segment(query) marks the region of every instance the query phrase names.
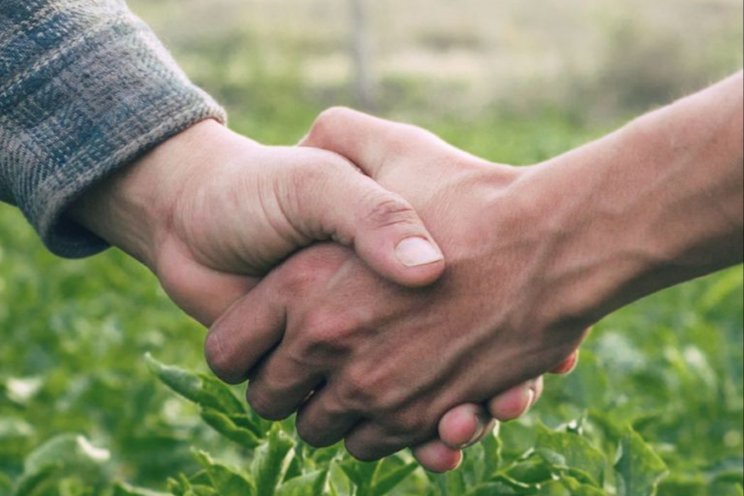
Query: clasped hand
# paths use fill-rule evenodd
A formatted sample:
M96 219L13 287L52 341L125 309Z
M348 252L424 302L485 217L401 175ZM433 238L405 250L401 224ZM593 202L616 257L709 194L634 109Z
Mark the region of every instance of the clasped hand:
M345 439L348 450L360 459L374 459L410 446L423 466L440 472L457 466L461 449L489 432L491 418L507 420L520 416L542 393L542 372L568 370L576 357L571 354L583 334L572 321L569 332L553 331L549 286L531 284L550 275L544 268L552 254L545 249L539 198L526 181L532 171L488 163L451 147L421 129L385 121L344 109L331 109L320 116L301 147L267 147L238 135L211 120L200 123L173 137L87 193L69 211L84 226L143 262L156 274L168 295L187 313L211 329L206 342L206 358L217 375L232 384L251 378L246 399L260 415L277 420L298 411L297 424L301 437L317 447Z
M185 311L210 328L205 347L208 362L217 375L230 383L250 380L246 398L259 414L278 420L296 411L299 435L318 447L344 439L349 452L361 459L375 459L409 446L425 468L442 471L456 467L461 449L488 431L488 418L505 420L518 416L536 400L542 388L541 373L570 369L589 325L623 305L671 285L741 262L741 72L713 86L640 118L605 137L540 164L518 168L490 163L451 147L422 129L378 119L346 109L332 109L319 116L301 147L267 147L237 135L210 120L193 126L90 190L68 212L84 226L142 261L156 274L168 294Z
M347 248L331 243L304 249L281 264L213 324L206 342L206 358L217 375L230 383L250 379L246 398L260 415L277 420L297 411L298 434L313 446L326 446L345 439L347 449L358 458L370 461L412 445L417 458L431 470L447 470L457 465L460 448L487 432L486 416L507 420L518 416L536 401L542 388L541 375L548 370L564 371L572 367L572 353L584 335L584 325L553 314L547 264L552 255L541 238L546 232L540 202L528 188L531 170L492 164L454 149L427 132L344 109L332 109L318 119L302 145L329 150L347 158L381 186L402 196L418 213L444 253L448 267L441 279L427 287L409 288L385 279ZM355 209L354 198L336 209Z

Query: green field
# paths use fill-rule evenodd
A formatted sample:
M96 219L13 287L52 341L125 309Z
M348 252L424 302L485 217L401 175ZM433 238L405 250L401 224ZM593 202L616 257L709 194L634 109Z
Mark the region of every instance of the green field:
M48 253L14 207L0 205L0 421L0 495L150 495L165 492L180 495L452 495L598 495L641 496L656 493L665 496L741 496L744 478L743 275L741 266L657 294L620 311L598 324L585 345L578 369L566 378L548 378L544 398L524 419L501 426L499 434L468 450L462 469L442 477L426 474L405 451L378 464L353 462L339 446L315 451L298 441L291 419L275 426L257 418L210 378L157 364L163 363L206 374L201 351L204 330L173 307L150 272L114 249L82 261L59 260ZM270 49L250 51L249 46L264 46L266 32L249 23L236 27L225 12L221 18L225 27L185 34L168 25L168 12L187 20L199 2L161 2L133 2L148 20L159 26L190 74L228 106L232 127L262 142L286 144L298 141L319 111L331 103L354 104L345 78L311 85L297 65L270 62L274 50L290 61L303 59L302 36L279 36ZM458 88L459 83L390 72L380 76L378 112L428 127L455 145L495 161L522 165L550 157L615 128L647 101L617 106L624 94L593 113L590 99L577 109L575 95L560 91L549 100L533 99L514 105L498 100L472 110L472 101L465 98L433 110L430 99ZM699 79L712 79L735 69L741 58L741 44L732 45ZM339 47L321 37L307 50L327 55ZM700 2L728 19L732 2ZM443 41L428 30L423 44L439 46L455 36L450 31ZM455 37L461 45L483 53L490 45ZM730 22L719 43L740 31L740 18ZM661 94L672 96L682 89L668 86ZM235 398L242 398L242 388L234 388Z
M0 493L9 492L13 481L32 479L41 469L44 483L36 490L18 494L99 494L115 480L163 490L169 477L198 474L200 466L191 449L207 450L215 459L255 474L253 449L219 436L199 417L199 408L173 394L151 373L143 356L147 351L163 362L204 371L200 349L204 331L173 308L148 271L114 250L84 261L64 261L47 254L17 211L7 206L0 208L0 323L5 343L0 349ZM598 325L585 346L580 367L569 378L550 378L544 399L525 420L502 426L499 447L492 438L485 449L471 448L463 470L449 476L428 478L420 468L409 474L391 494L461 494L479 482L494 481L515 492L483 492L478 494L605 494L587 489L601 485L611 495L619 473L613 468L619 443L632 427L664 461L670 472L661 485L660 495L741 495L742 467L742 268L738 267L664 292L621 311ZM429 123L452 141L478 153L526 162L554 153L594 134L553 114L530 120L487 120L461 125L454 122ZM331 468L331 479L341 494L351 494L349 480L340 467L347 465L365 471L365 464L353 464L337 449L312 451L297 445L295 473ZM64 439L62 454L30 455L56 436L69 432L83 434L94 446L108 450L111 457L101 460L74 451L74 439ZM412 461L405 453L380 467L383 474ZM541 423L565 433L565 425L573 426L567 440L545 431L537 441ZM291 421L282 428L296 444ZM255 423L260 433L268 435L268 423ZM656 459L648 454L635 473ZM309 124L308 116L291 124L299 128ZM216 494L211 492L182 492L170 485L176 494ZM280 135L281 129L263 129L267 136ZM556 459L549 450L574 455ZM571 485L585 482L583 493ZM355 494L378 494L364 488ZM641 490L617 494L649 494ZM581 423L581 436L573 433Z

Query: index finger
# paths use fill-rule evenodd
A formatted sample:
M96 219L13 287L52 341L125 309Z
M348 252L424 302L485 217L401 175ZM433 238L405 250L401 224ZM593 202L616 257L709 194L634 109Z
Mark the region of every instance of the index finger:
M204 350L207 363L217 377L228 383L234 384L242 382L248 378L248 374L265 354L269 352L281 339L284 333L285 321L285 311L276 298L272 298L271 281L267 278L247 294L238 300L211 326L206 338Z

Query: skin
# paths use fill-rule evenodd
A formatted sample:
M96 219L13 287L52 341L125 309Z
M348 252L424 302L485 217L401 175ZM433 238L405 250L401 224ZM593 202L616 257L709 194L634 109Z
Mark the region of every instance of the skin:
M148 266L158 278L168 295L186 312L207 327L234 302L258 284L262 277L272 268L294 252L317 240L331 240L354 248L361 263L397 284L415 287L429 284L442 274L445 265L440 249L408 201L383 188L338 154L310 147L266 147L236 134L213 121L203 121L172 138L101 183L78 200L69 212L78 222ZM491 420L483 407L464 404L444 418L440 427L444 441L433 440L420 459L427 468L440 471L456 467L461 455L459 450L488 433ZM514 417L514 411L524 412L537 396L528 397L523 391L535 388L529 381L503 397L501 406L493 411L504 421ZM413 238L430 242L431 250L419 254L421 263L414 265L416 252L406 248L401 259L398 248L402 240ZM245 374L230 378L241 381Z
M172 299L191 316L208 325L231 303L255 285L268 270L290 254L316 240L333 240L351 247L375 270L397 283L416 287L430 283L441 275L445 265L441 252L410 204L363 175L346 160L331 152L308 148L264 146L232 132L215 121L206 120L171 138L130 166L124 168L86 193L71 209L70 215L87 228L138 259L155 273ZM407 265L398 260L396 248L401 241L410 238L428 241L432 253L419 265ZM337 209L338 205L352 205L353 209Z
M290 258L224 314L212 327L206 343L207 359L217 375L227 380L249 375L248 401L267 418L280 418L298 410L297 430L308 443L321 447L344 439L347 449L357 458L370 461L432 438L443 415L459 403L483 404L496 395L564 363L585 336L587 327L609 313L648 294L742 261L743 235L742 73L737 74L711 87L640 118L604 138L538 165L520 168L489 163L455 149L421 129L370 117L347 109L333 109L320 116L304 144L334 151L350 159L381 185L402 195L414 206L442 248L449 264L443 277L429 287L405 288L393 285L368 270L348 249L328 244L314 246Z

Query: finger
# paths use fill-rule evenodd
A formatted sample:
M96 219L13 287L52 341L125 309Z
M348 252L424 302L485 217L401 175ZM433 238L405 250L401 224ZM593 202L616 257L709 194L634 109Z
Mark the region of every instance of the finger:
M542 393L542 377L538 379L525 382L506 391L491 399L488 403L488 410L492 417L501 421L509 421L518 418L527 412L536 399L538 392Z
M387 190L349 164L340 162L325 162L325 166L302 172L304 178L293 188L283 193L287 197L282 203L290 206L288 216L300 220L298 228L312 239L323 239L330 237L342 244L353 247L358 256L373 270L387 279L406 286L417 287L430 284L442 274L445 264L441 250L410 203L397 194Z
M300 146L314 147L332 151L349 159L369 176L377 180L386 157L391 153L399 155L405 152L411 153L435 142L440 146L445 144L435 136L420 128L382 119L347 108L335 107L321 113L313 124L307 136L300 142Z
M248 373L259 361L263 355L272 349L280 340L284 332L285 320L285 313L274 294L269 280L265 279L262 283L232 305L211 327L207 335L204 346L206 361L216 376L228 383L238 383L247 379Z
M533 391L534 389L534 395L531 403L530 408L534 406L538 402L542 395L544 388L544 380L543 375L534 380Z
M453 449L440 440L432 440L412 448L413 455L420 464L427 470L432 472L441 473L456 469L460 464L462 460L462 452L457 449Z
M562 362L557 366L550 370L551 373L564 375L572 372L576 367L578 363L580 351L578 347L577 349ZM588 336L592 330L592 326L587 327L583 333L582 340Z
M353 206L348 209L329 206L330 218L327 223L336 240L353 247L358 256L380 275L400 284L413 287L428 285L438 279L444 271L445 263L442 252L419 216L408 202L398 195L386 190L369 178L355 171L350 173L355 174L356 185L347 180L345 185L338 183L345 197L334 204Z
M256 278L222 272L194 262L190 254L185 254L183 250L171 249L171 256L163 257L158 263L157 274L164 289L171 299L184 311L203 325L208 327L233 303L239 299L259 283Z
M551 373L563 375L571 373L576 367L578 364L580 351L579 347L562 362L557 366L550 370ZM584 330L582 340L586 338L593 328L590 326Z
M376 422L362 421L353 427L344 437L345 447L350 454L361 461L373 461L393 454L409 446L414 446L422 443L436 435L436 429L423 429L415 428L403 430L397 429L393 430Z
M253 370L246 393L246 399L253 409L262 417L272 420L281 420L295 412L312 393L321 386L324 378L321 372L315 371L293 359L288 353L285 344L281 344Z
M572 372L575 368L578 362L579 350L577 349L572 353L562 362L557 366L550 370L550 373L564 375Z
M457 406L448 411L440 420L438 426L439 437L444 444L449 447L455 449L461 449L471 445L481 439L483 435L493 427L492 420L489 414L482 405L471 403Z
M309 132L300 142L300 146L319 148L336 153L350 160L366 174L381 184L386 184L390 177L389 172L397 177L389 183L395 185L404 177L408 180L415 180L432 173L432 161L436 162L437 168L447 167L447 163L458 163L462 166L462 161L486 166L493 172L497 170L508 176L512 175L510 167L503 167L468 153L449 144L431 132L416 126L379 118L344 107L334 107L324 111L316 118ZM432 150L438 150L433 157ZM403 176L397 175L403 171ZM408 158L412 160L399 160Z
M299 436L310 445L316 447L324 447L337 443L347 435L361 419L358 413L343 407L343 402L337 398L332 385L328 385L312 395L302 406L298 412L296 422L296 426Z

